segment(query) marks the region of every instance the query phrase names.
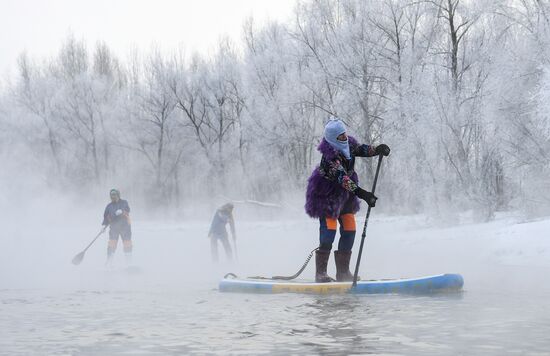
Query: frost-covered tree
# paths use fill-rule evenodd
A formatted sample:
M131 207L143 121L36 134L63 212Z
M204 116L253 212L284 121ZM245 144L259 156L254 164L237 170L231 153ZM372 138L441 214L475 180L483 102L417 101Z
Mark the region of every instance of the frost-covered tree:
M308 174L321 158L316 150L325 122L331 114L341 117L360 141L375 144L385 142L393 148L392 155L385 161L380 188L380 209L394 205L399 212L428 212L442 217L470 209L483 219L491 219L498 210L521 208L542 213L550 204L546 176L550 168L550 152L548 106L550 98L550 7L547 1L529 0L472 1L468 0L302 0L288 22L272 22L258 27L251 18L244 25L242 47L222 38L213 54L188 56L178 52L136 53L125 61L119 60L103 42L93 46L69 36L54 59L40 60L23 53L18 60L18 77L2 91L3 117L20 142L35 158L18 163L28 166L32 160L49 185L70 184L76 191L121 181L153 204L155 195L172 205L182 205L199 197L224 197L275 200L302 196ZM366 186L372 177L375 160L358 162L357 170Z

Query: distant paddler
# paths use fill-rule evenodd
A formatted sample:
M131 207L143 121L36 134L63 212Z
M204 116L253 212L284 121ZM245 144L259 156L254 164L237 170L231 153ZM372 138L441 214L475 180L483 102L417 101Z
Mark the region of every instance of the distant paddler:
M131 262L132 250L133 249L130 216L129 217L130 210L129 203L125 200L121 199L120 191L116 189L112 189L110 192L110 196L111 202L106 207L104 213L103 225L105 229L108 225L110 227L109 234L109 238L107 252L107 265L111 265L117 246L119 237L122 239L124 252L126 257L126 262L129 266Z
M217 209L212 221L208 235L211 243L211 254L213 262L218 262L218 241L222 243L228 261L232 261L233 255L231 245L229 241L226 225L229 224L232 236L235 246L235 253L236 251L236 237L235 224L233 214L234 206L232 203L228 203Z

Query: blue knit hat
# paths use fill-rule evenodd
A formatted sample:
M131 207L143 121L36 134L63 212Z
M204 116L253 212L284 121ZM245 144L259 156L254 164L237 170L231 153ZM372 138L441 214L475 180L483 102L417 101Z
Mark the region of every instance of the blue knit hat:
M343 154L348 160L351 159L350 151L349 146L349 140L341 141L337 139L338 136L346 132L346 127L344 123L339 119L335 117L331 117L325 126L324 135L325 140L336 150Z

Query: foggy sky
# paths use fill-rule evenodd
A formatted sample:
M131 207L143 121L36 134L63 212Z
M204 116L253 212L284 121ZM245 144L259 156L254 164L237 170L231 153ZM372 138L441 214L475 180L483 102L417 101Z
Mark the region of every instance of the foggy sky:
M123 58L132 48L147 49L155 42L163 49L172 49L182 46L188 51L209 52L221 35L228 35L239 43L243 20L252 15L257 22L285 19L291 15L296 0L114 0L0 0L0 71L3 76L14 71L16 57L25 50L33 57L50 57L55 55L63 39L71 32L77 38L85 38L90 44L102 39Z

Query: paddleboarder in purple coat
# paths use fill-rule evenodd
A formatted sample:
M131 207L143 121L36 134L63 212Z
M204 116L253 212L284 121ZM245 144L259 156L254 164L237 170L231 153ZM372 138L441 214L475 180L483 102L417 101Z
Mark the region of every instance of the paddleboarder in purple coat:
M327 275L327 266L339 222L340 225L340 238L338 244L338 249L334 253L337 272L336 281L353 281L353 276L349 269L351 254L356 232L355 214L359 211L360 204L359 199L364 200L369 206L374 207L377 199L375 195L359 187L357 174L354 170L355 157L371 157L380 155L389 156L390 148L385 144L376 145L360 144L351 136L347 135L345 124L339 119L332 117L325 126L324 136L317 149L322 155L321 163L313 171L308 181L305 210L310 217L319 219L320 225L320 244L316 254L316 282L330 282L334 280Z

